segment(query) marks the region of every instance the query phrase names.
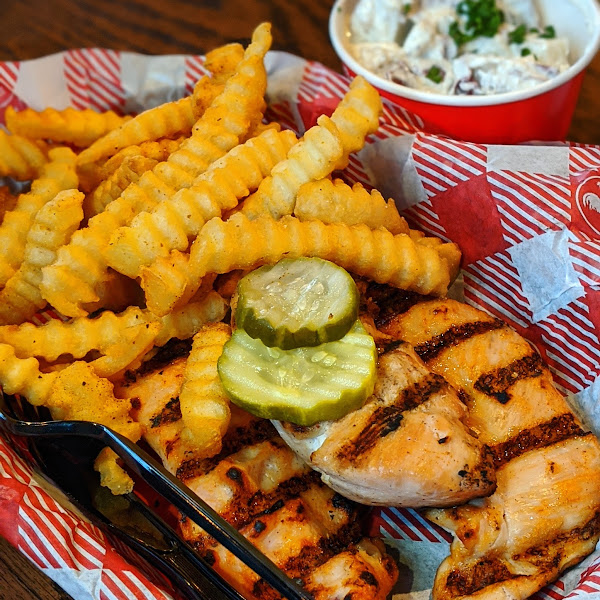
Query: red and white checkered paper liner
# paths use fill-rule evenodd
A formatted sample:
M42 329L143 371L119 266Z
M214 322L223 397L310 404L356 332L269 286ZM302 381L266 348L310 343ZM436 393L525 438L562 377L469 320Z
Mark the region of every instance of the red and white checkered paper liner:
M572 144L496 146L458 142L422 133L420 119L399 107L386 103L380 129L346 169L350 178L378 188L388 197L393 197L410 224L433 235L459 243L464 255L462 278L455 295L502 318L535 344L553 370L557 384L598 435L600 425L600 147ZM78 600L168 599L174 593L151 573L138 570L126 558L128 549L111 547L102 532L54 499L55 493L40 485L14 451L0 438L0 534ZM155 57L98 49L70 51L30 61L0 64L0 118L8 105L39 109L72 107L135 112L190 92L203 71L203 57L178 55ZM266 57L269 74L269 117L299 132L314 124L318 115L331 112L347 88L348 79L320 65L285 53L272 52ZM376 510L374 525L396 548L410 576L400 578L396 597L428 598L435 569L448 550L449 534L423 520L416 511L391 509ZM589 600L600 597L600 549L581 565L534 596L536 600L584 597Z

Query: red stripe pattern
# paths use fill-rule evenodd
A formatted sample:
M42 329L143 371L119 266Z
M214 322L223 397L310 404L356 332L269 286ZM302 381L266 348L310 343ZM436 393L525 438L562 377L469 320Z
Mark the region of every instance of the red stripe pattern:
M80 109L90 108L100 111L112 110L116 112L121 111L125 101L125 94L121 79L121 72L120 55L117 51L100 49L89 49L85 50L72 50L64 53L64 74L73 107Z
M202 76L209 74L207 70L204 67L204 56L189 56L185 58L185 90L187 95L192 94L195 85Z
M548 362L562 391L573 393L590 393L600 376L600 210L600 148L581 144L568 144L568 169L556 175L488 169L488 147L424 134L420 117L384 100L380 129L368 139L366 150L351 158L346 176L369 187L376 184L368 160L377 156L380 143L385 151L393 149L398 137L409 150L406 164L397 167L410 184L401 192L415 195L395 198L411 225L442 239L456 241L463 251L462 279L465 300L503 319L532 342ZM64 578L72 572L74 581L84 581L80 573L85 572L92 597L104 600L126 599L165 600L174 597L168 583L158 578L154 569L134 566L129 548L110 545L100 531L82 520L47 494L9 444L0 438L0 533L51 577L59 570ZM267 120L274 120L301 135L322 114L330 114L349 87L349 79L320 65L272 52ZM66 85L73 107L120 110L124 103L120 53L108 50L73 50L56 56L62 63ZM540 318L532 304L531 283L517 260L528 244L560 238L564 271L570 275L569 293ZM404 548L443 550L452 538L449 533L424 519L416 510L383 508L372 511L373 531L402 542ZM535 600L592 599L600 595L600 554L595 554L587 565L532 596ZM5 104L20 105L14 94L21 68L19 63L1 63L0 68L0 112ZM188 94L205 71L203 56L185 57L181 86ZM50 309L32 319L38 324L61 316Z

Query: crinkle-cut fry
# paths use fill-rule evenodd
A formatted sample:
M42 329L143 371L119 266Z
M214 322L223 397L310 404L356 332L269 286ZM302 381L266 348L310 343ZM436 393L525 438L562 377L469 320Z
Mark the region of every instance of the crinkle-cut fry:
M76 189L60 191L54 198L41 207L35 216L31 227L27 235L23 261L19 268L0 292L0 324L11 324L20 323L34 316L37 311L45 306L46 302L42 297L39 288L42 278L41 269L55 259L57 249L67 243L83 218L82 203L84 195Z
M254 30L251 42L245 50L243 59L239 62L234 73L227 80L222 92L218 95L193 127L191 137L184 141L180 149L165 162L157 165L156 171L163 180L179 187L191 187L193 180L213 162L239 143L240 139L246 136L252 125L262 118L267 76L264 64L264 57L272 42L270 23L262 23Z
M231 415L229 399L220 381L217 369L217 362L222 352L224 345L231 336L231 329L226 323L212 323L205 326L195 335L190 353L185 367L183 382L179 397L184 430L182 434L200 450L200 455L206 457L214 456L221 450L223 437L228 427Z
M140 155L126 157L111 176L96 187L91 193L87 194L84 203L84 214L88 219L103 211L110 202L119 198L127 187L132 183L136 183L144 172L151 170L158 162L154 159L145 157Z
M235 213L227 222L215 217L205 225L192 245L188 262L179 258L177 264L163 260L162 269L170 269L171 288L162 288L153 281L155 266L160 260L142 270L142 283L148 307L155 313L169 312L181 298L193 293L206 273L225 273L233 270L249 268L262 264L272 264L285 257L313 256L329 260L355 274L364 276L375 281L422 294L442 295L446 293L450 280L450 269L446 260L432 247L415 243L408 234L394 235L385 228L373 230L364 225L349 226L341 223L326 224L320 221L312 220L303 222L295 217L287 216L277 220L267 215L251 221L242 213Z
M126 400L115 397L113 392L114 386L110 381L97 375L91 365L83 361L76 361L64 369L51 373L55 375L45 403L54 418L65 420L80 420L96 422L107 426L133 441L137 441L141 436L141 425L133 421L129 414L131 407L130 400Z
M243 47L239 44L230 44L207 53L204 65L207 70L212 73L213 77L204 76L198 82L192 95L154 107L140 113L120 127L110 132L79 154L77 162L79 166L94 162L113 155L126 147L164 138L172 138L183 134L188 135L193 125L214 99L222 90L223 83L232 73L243 56Z
M59 192L68 189L77 188L78 181L75 171L75 155L69 148L56 148L49 151L49 162L42 166L39 177L33 180L30 191L20 195L14 209L5 213L0 229L0 238L2 242L0 246L0 286L3 286L18 268L23 260L27 234L39 209Z
M153 159L158 163L166 160L168 156L178 149L185 137L181 136L174 139L164 138L154 141L146 141L142 142L138 145L127 146L106 160L102 160L77 166L77 170L80 180L80 189L86 193L90 192L113 174L127 158L138 156L142 156L148 159Z
M152 208L162 199L173 194L173 190L169 188L150 171L145 171L137 183L131 183L119 198L109 203L103 211L90 219L86 227L80 229L74 233L69 243L58 250L56 261L42 270L43 278L40 288L43 296L55 309L67 316L84 316L89 313L88 305L96 306L100 298L100 290L110 278L111 273L104 257L104 250L113 231L127 223L138 213Z
M427 237L423 232L411 229L408 234L416 243L434 248L447 262L449 267L451 282L457 277L460 269L461 253L458 246L454 243L445 241L436 237Z
M23 359L16 356L12 346L5 343L0 343L0 385L4 393L11 395L16 394L23 395L32 405L45 405L50 395L52 386L57 374L53 372L49 373L42 373L39 368L39 363L37 359L32 357Z
M66 143L85 148L110 131L120 126L131 118L120 116L113 111L100 112L90 109L79 110L71 107L60 110L49 108L39 111L28 108L17 112L14 108L9 106L6 111L5 116L7 128L11 133L33 139L51 140L55 142Z
M277 122L272 121L268 122L261 121L255 124L250 130L247 137L249 138L256 137L263 133L266 129L273 129L277 131L282 131L281 125ZM246 141L244 138L242 141Z
M379 191L375 189L370 192L364 188L362 184L356 183L351 187L339 179L324 179L304 184L298 191L293 214L301 220L317 219L327 223L341 222L350 225L363 223L372 229L384 227L394 234L409 233L409 227L404 218L400 216L393 199L386 200Z
M105 350L105 355L89 362L98 376L110 379L118 378L128 370L133 370L139 367L145 354L153 348L155 340L163 325L157 321L139 324L125 329L120 332L121 337L113 341Z
M190 302L160 318L161 329L154 342L156 346L162 346L172 339L187 339L193 337L205 323L221 321L226 315L228 304L224 298L215 291L210 291L203 299L196 302Z
M97 289L108 277L109 269L105 257L105 250L112 232L130 222L136 214L144 211L149 212L161 201L171 198L179 188L188 187L212 163L238 144L239 137L247 131L256 107L262 106L266 84L266 74L263 58L271 43L270 25L264 24L255 30L253 39L235 73L228 80L223 91L194 126L194 132L166 162L159 163L150 171L143 173L137 183L131 183L119 198L109 203L103 212L91 218L86 228L77 231L69 244L60 249L55 263L44 268L41 290L45 299L65 316L86 316L85 304L96 303L99 298Z
M145 212L138 214L130 224L114 232L106 251L107 265L132 278L138 276L142 266L149 265L160 256L167 256L171 250L186 250L189 244L189 240L196 236L206 221L236 206L239 200L249 194L287 154L296 141L296 135L288 130L279 132L270 128L261 134L234 148L208 168L202 175L197 178L192 186L178 191L170 201L160 203L151 213Z
M127 328L133 328L139 325L144 325L149 321L145 310L132 306L118 314L106 310L95 318L81 317L66 321L53 319L43 324L24 323L20 325L0 326L0 343L10 344L19 358L35 357L43 358L49 362L54 362L62 355L69 355L76 359L84 358L90 351L95 350L103 354L120 338L122 332Z
M47 155L43 148L34 141L20 135L10 134L3 130L0 130L0 177L11 177L20 181L26 181L37 177L41 168L47 161Z
M256 192L244 201L243 212L251 219L266 213L276 218L293 213L296 196L300 186L308 182L325 178L334 170L347 167L350 153L355 152L363 147L366 137L377 129L382 108L381 100L377 91L363 77L356 77L330 118L322 114L317 120L317 125L309 129L295 147L291 149L286 160L281 162L261 184Z
M140 274L141 286L144 292L147 306L150 311L159 316L167 315L177 307L182 306L191 299L202 284L200 277L194 281L194 285L189 285L188 267L189 261L189 254L176 251L172 251L169 257L160 257L147 267L143 267Z
M205 56L204 66L211 74L213 78L220 83L224 83L230 76L244 56L244 47L239 43L235 42L222 45L209 51Z
M100 485L107 488L115 495L122 495L132 492L135 484L129 474L119 465L120 459L116 453L111 449L106 446L98 455L94 463L94 469L100 474Z
M90 146L80 153L77 160L78 165L94 162L107 157L128 146L135 145L148 140L155 140L165 137L174 137L190 130L197 118L195 106L190 95L178 100L167 102L142 112L97 140Z
M191 338L205 323L223 320L229 304L216 292L211 290L203 299L189 303L179 309L160 318L145 309L132 306L118 314L108 310L93 318L81 317L65 321L53 319L41 325L30 323L0 326L0 344L11 344L16 356L22 359L34 357L53 364L62 356L68 356L74 359L82 359L91 352L100 353L100 357L91 362L97 374L106 377L113 376L124 368L125 353L131 351L131 363L142 355L150 348L142 349L142 344L151 342L157 346L162 346L173 338L184 339ZM121 366L114 367L118 358Z

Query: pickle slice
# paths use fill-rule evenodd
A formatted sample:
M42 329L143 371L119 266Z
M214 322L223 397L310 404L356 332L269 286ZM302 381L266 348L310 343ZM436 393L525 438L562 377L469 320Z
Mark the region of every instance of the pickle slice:
M331 262L317 258L304 258L283 259L274 265L266 265L258 268L241 279L238 285L238 300L235 314L236 326L246 331L250 337L260 339L266 346L290 349L305 346L314 346L342 338L350 329L358 317L359 295L355 282L347 271Z
M226 343L218 363L218 370L222 384L233 402L250 413L265 418L291 422L299 425L308 426L320 421L334 420L361 406L371 394L375 383L377 354L374 341L357 319L351 329L342 339L311 347L304 347L288 350L266 346L258 339L252 338L243 330L237 329Z

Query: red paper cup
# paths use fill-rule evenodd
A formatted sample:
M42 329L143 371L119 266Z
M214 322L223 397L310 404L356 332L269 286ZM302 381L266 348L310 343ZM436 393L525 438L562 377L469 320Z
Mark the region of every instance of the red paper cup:
M572 58L572 65L557 77L527 90L484 96L448 96L412 89L377 76L358 63L351 52L350 16L358 0L337 0L331 10L329 25L330 39L349 76L361 75L377 88L382 96L406 109L418 117L423 131L448 136L458 140L492 144L511 144L529 141L562 141L566 139L578 97L585 70L600 47L600 8L596 0L539 0L539 5L544 22L553 24L558 35L569 38Z

